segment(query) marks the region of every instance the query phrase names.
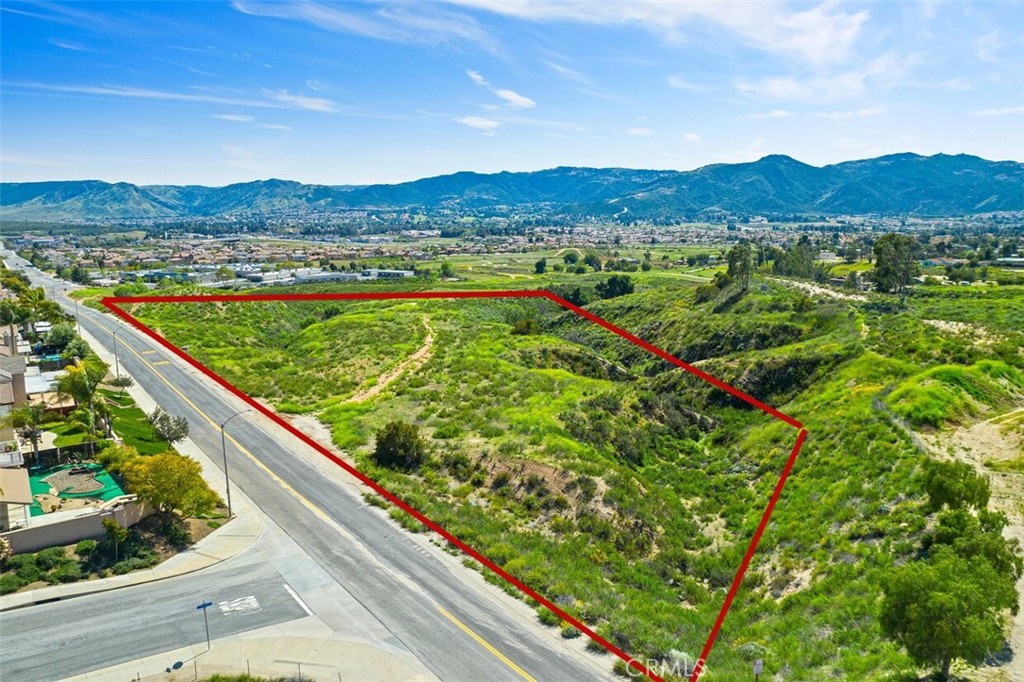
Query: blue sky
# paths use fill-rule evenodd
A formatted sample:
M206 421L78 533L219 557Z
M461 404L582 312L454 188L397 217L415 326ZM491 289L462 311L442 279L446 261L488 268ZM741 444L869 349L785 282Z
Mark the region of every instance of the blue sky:
M818 165L903 151L962 153L1024 162L1024 2L787 3L783 2L553 2L496 0L329 2L214 2L0 3L0 137L3 181L94 178L148 184L222 184L272 177L331 184L394 182L459 171L533 170L563 165L690 169L711 163L747 161L775 152Z

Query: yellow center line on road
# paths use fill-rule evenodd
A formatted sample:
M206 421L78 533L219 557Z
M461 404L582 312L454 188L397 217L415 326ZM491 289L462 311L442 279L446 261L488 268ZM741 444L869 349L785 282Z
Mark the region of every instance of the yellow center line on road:
M513 671L519 675L527 682L536 682L538 681L510 660L499 651L471 629L442 607L438 606L437 610L459 628L478 643Z
M244 455L301 503L324 521L333 522L329 516L272 471L229 434L225 434L226 439L231 441ZM535 678L527 673L481 637L443 608L437 607L438 611L483 647L505 665L523 678L525 682L537 682ZM220 425L190 400L165 376L137 351L124 341L119 340L120 345L133 354L170 388L179 397L213 426L219 429ZM95 321L98 326L110 333L114 330L100 322Z
M244 446L229 434L224 433L225 438L273 480L292 495L302 504L324 521L332 522L329 516L277 475L258 459ZM177 395L213 427L220 429L220 424L208 415L186 396L162 373L154 366L160 364L169 364L169 361L150 362L123 340L119 340L120 347L125 348L134 355L158 377ZM113 329L96 320L98 326L112 334Z

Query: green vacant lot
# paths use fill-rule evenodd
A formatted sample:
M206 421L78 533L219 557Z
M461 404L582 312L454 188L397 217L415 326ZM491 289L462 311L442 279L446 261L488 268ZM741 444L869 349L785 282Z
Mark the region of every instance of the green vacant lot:
M286 411L316 413L362 470L636 658L696 659L792 445L795 431L594 325L543 300L504 300L138 305L133 312L243 390ZM882 577L891 566L914 558L931 517L923 502L920 453L899 420L921 430L949 429L982 413L1004 409L1021 397L1024 293L1018 286L975 290L923 287L904 306L872 297L866 302L808 297L779 283L755 280L749 291L702 292L681 278L638 272L636 293L597 301L592 286L601 276L552 279L578 287L588 309L803 421L810 435L712 654L711 680L743 679L756 657L789 680L913 680L919 675L904 653L883 638L878 619ZM374 433L395 418L414 423L430 444L428 462L410 472L381 467L372 458ZM427 342L430 351L378 394L351 402ZM395 510L394 517L413 531L416 525ZM966 326L940 326L924 320L952 321ZM543 276L519 286L543 287ZM539 612L542 622L558 625L549 613Z

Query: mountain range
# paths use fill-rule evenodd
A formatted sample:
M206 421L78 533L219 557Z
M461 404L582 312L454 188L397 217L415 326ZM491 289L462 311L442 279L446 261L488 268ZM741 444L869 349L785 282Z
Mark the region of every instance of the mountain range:
M167 220L361 209L535 214L668 219L692 217L708 211L748 214L850 215L855 214L941 216L1024 210L1024 164L1011 161L991 161L964 154L924 156L904 153L819 167L808 165L784 155L771 155L750 163L716 164L689 171L564 167L534 172L458 173L391 185L345 186L314 185L275 179L213 187L110 183L98 180L0 183L0 218L9 221L112 221L134 219Z

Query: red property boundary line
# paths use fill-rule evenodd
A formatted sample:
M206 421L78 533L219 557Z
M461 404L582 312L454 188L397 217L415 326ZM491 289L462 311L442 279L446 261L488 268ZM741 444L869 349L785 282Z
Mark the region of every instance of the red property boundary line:
M662 678L493 562L321 445L164 338L119 306L126 304L157 303L276 302L292 301L530 298L546 298L690 373L796 429L798 434L787 460L699 657L690 678L691 682L697 682L704 671L706 661L806 438L808 433L800 422L594 314L546 290L523 290L517 291L389 292L227 295L151 296L111 297L102 298L102 304L167 349L215 381L237 397L340 467L418 521L592 639L654 682L665 682Z

